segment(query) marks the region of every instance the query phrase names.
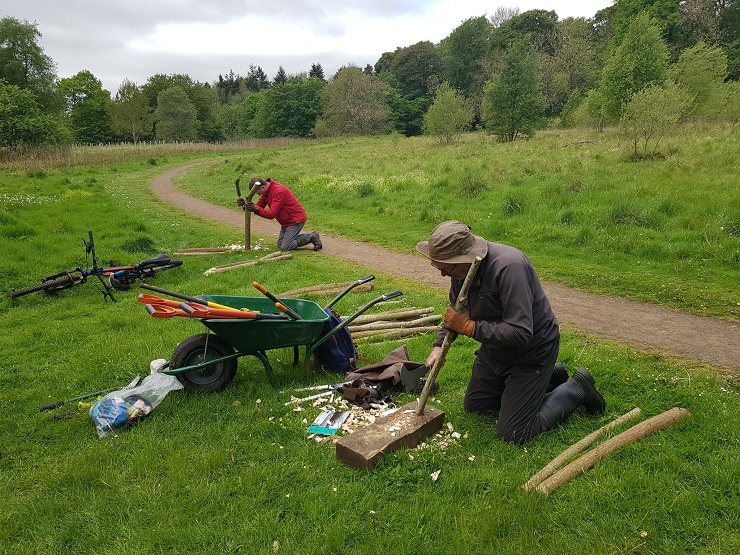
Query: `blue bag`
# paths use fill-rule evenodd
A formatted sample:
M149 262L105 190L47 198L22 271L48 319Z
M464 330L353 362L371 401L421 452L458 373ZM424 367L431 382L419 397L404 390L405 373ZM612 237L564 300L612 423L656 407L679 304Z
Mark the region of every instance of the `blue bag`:
M343 327L325 342L316 348L315 353L322 367L328 372L339 374L346 374L352 371L356 370L356 350L348 327ZM342 323L342 320L338 313L330 308L326 308L325 311L329 317L322 330L322 336L332 331Z

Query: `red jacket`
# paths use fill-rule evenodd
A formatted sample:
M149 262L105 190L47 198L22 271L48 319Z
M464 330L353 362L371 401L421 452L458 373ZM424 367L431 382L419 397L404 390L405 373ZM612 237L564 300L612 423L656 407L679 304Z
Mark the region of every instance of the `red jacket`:
M269 185L265 194L261 195L255 206L258 215L267 219L276 219L281 225L286 227L306 222L307 218L305 211L300 203L293 193L285 186L278 182L268 178L267 181Z

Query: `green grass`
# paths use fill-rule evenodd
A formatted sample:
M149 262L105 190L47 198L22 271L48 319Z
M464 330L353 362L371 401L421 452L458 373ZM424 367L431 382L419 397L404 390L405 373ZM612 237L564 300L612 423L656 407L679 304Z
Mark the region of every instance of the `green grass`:
M150 417L131 429L100 440L84 410L63 421L36 410L39 405L127 383L157 358L168 358L178 342L206 328L189 319L154 320L135 299L138 289L118 294L119 303L106 303L91 282L55 296L36 294L13 301L0 299L2 415L0 419L0 553L354 553L363 548L383 553L728 554L739 552L740 463L739 382L707 369L572 332L564 335L560 359L570 368L590 368L607 400L607 414L594 418L580 411L563 426L520 448L498 441L493 421L463 413L462 400L476 343L463 337L451 349L434 402L460 437L443 449L438 440L421 450L388 454L372 472L357 472L337 463L332 444L318 444L304 432L319 407L269 409L287 397L270 387L261 364L252 357L241 358L235 382L223 392L204 396L172 392ZM585 284L625 293L643 288L645 296L666 264L647 255L613 254L545 240L548 216L534 217L541 205L558 202L533 186L589 190L592 178L560 176L568 186L549 181L545 171L573 166L555 146L573 139L543 137L544 154L537 158L537 140L505 147L476 138L431 157L423 141L359 140L201 156L205 164L184 176L181 184L223 204L233 204L233 178L258 172L295 185L317 228L384 243L408 252L434 223L419 220L424 198L437 204L425 210L434 219L458 217L472 222L475 230L500 229L503 239L521 238L550 278L558 278L571 265L591 271ZM241 231L194 218L153 198L147 184L158 174L196 158L177 154L152 165L148 155L125 164L44 170L43 174L8 170L0 174L0 288L5 291L82 262L82 237L92 228L101 260L131 261L185 247L228 245L241 240ZM350 281L375 272L375 292L346 295L335 308L348 315L379 293L402 289L401 305L445 307L445 294L371 269L300 251L289 261L203 276L212 265L244 259L244 253L186 258L184 266L159 275L152 284L190 294L256 295L249 283L256 279L276 292L321 283ZM565 447L637 405L644 419L679 405L694 416L619 451L546 497L522 493L521 486ZM581 210L622 218L643 212L639 201L600 205L621 182L613 176L640 170L601 142L597 154L580 148L572 155L602 174L602 194L569 209L577 221ZM502 194L485 197L494 218L481 218L483 202L461 200L456 192L487 184L485 164L499 168ZM700 277L688 262L681 270L681 284L722 297L722 273L707 262ZM269 352L281 389L303 385L302 368L292 368L292 350ZM693 201L665 192L665 214L708 210L710 201L697 193ZM719 136L700 147L704 154L725 151L712 162L721 182L732 136ZM360 343L360 355L377 362L402 342ZM433 340L431 335L405 340L412 360L424 361ZM612 268L635 273L615 286L608 277ZM514 150L531 160L515 171ZM601 233L584 226L578 233L597 241ZM531 214L539 232L515 221ZM463 166L481 173L461 171L451 153L460 150ZM475 153L487 148L509 151L497 157ZM247 256L259 258L273 245L257 240L262 249ZM733 200L717 187L717 204ZM331 376L315 375L314 384L334 381ZM364 194L344 199L355 186ZM513 212L507 219L501 211L508 202ZM655 235L656 246L671 240Z

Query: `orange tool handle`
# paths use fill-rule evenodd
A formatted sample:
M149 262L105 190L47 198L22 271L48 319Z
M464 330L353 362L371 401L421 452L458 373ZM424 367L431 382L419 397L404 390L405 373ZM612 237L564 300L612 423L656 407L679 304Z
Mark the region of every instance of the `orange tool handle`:
M264 287L256 281L251 284L267 297L274 302L276 307L293 319L298 320L302 319L300 315L296 312L285 305L276 297L272 294Z

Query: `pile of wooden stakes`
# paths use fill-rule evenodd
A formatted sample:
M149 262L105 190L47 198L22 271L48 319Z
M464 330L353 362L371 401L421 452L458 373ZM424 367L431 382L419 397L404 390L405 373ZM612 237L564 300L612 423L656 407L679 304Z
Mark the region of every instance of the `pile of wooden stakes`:
M353 340L398 339L426 333L437 333L442 315L435 315L433 307L424 308L408 307L382 312L359 315L348 326ZM277 295L282 298L299 298L315 296L330 296L342 293L352 282L345 283L332 283L301 288L283 292ZM352 293L373 291L374 283L365 283L352 289Z
M422 308L411 307L370 314L360 315L350 323L349 328L353 340L398 339L422 334L438 332L441 315L433 313L434 307Z

